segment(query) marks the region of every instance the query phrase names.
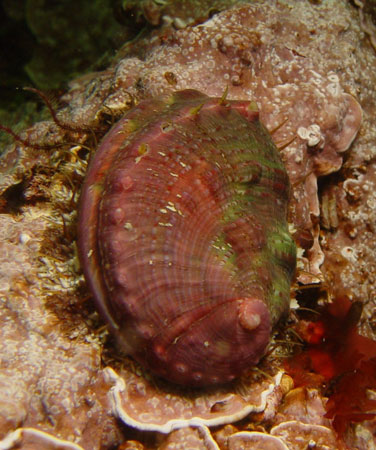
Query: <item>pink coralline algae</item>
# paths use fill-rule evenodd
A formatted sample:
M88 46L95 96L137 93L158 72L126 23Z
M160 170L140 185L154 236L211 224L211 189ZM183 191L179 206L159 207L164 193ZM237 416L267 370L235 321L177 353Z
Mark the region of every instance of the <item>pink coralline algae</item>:
M160 44L157 37L151 45L152 49L143 60L134 57L122 59L111 72L103 73L101 82L112 86L102 94L103 104L115 111L126 109L130 97L137 99L164 94L191 87L213 97L220 97L227 85L229 99L251 99L257 103L262 123L273 133L273 139L281 149L281 153L293 187L290 210L296 230L309 230L314 240L312 247L307 250L303 268L313 274L320 274L319 268L323 261L323 254L318 243L319 233L317 222L320 215L317 182L317 178L340 169L342 162L342 154L351 144L361 124L362 111L354 96L343 90L335 65L323 60L323 55L311 56L316 23L311 16L311 28L302 26L294 14L298 14L299 6L290 17L282 5L278 20L267 4L237 6L216 16L201 25L177 31ZM76 113L90 121L91 111L80 106L84 103L83 92L77 94L78 85L74 85L68 98L77 106ZM340 22L335 27L339 32L345 25ZM324 54L329 42L324 42L322 50Z
M199 428L213 427L234 422L242 419L252 413L258 413L268 418L274 414L273 404L279 404L284 388L285 380L281 371L271 377L264 377L256 370L239 379L237 384L228 384L213 388L185 390L174 385L161 382L155 379L149 380L130 371L123 370L118 374L108 366L105 370L105 381L112 386L109 392L109 398L112 409L115 415L128 425L144 431L156 431L167 434L174 430L191 426Z
M153 372L171 381L198 386L229 382L260 360L269 341L271 328L288 311L290 300L290 286L295 267L295 246L287 229L288 178L278 152L266 130L261 125L252 102L229 101L224 98L212 99L196 91L185 90L163 98L142 102L128 113L105 137L89 168L82 192L79 226L79 248L85 274L98 306L126 352Z

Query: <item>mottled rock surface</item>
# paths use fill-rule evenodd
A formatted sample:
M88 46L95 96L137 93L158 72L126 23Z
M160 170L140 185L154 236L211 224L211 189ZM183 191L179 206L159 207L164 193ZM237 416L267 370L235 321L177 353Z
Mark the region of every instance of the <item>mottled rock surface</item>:
M291 217L296 229L306 229L315 239L315 243L307 253L308 259L304 268L311 273L318 275L323 256L319 249L317 224L319 213L319 204L317 192L317 177L328 174L339 169L342 163L342 152L348 149L361 124L361 109L352 94L356 96L355 80L344 78L338 65L339 51L354 52L354 46L350 38L352 30L347 32L340 51L334 38L348 28L351 18L349 14L332 23L332 34L323 37L317 19L324 16L330 5L307 9L301 3L290 11L289 5L279 5L277 13L265 3L255 6L241 6L219 14L203 24L193 28L186 28L168 36L161 45L155 47L146 55L144 60L134 57L124 59L117 64L113 72L101 76L111 80L111 87L109 92L100 87L100 91L107 107L117 110L127 105L129 98L139 99L187 88L194 88L214 97L220 96L228 86L228 98L235 99L253 98L260 109L261 120L273 134L274 141L282 148L282 155L294 189L291 201ZM78 120L91 119L95 110L88 110L83 87L76 84L67 99L76 107L74 113ZM355 60L347 60L348 69L355 70ZM327 57L328 52L332 52L332 58Z
M72 133L47 123L37 125L23 136L40 145L55 142L58 146L37 150L14 144L1 159L1 250L0 254L1 300L0 439L19 427L34 427L87 449L110 449L127 440L122 448L143 448L136 441L141 441L149 448L171 448L166 440L135 433L118 422L113 416L106 392L111 388L102 377L105 364L121 370L122 362L105 335L87 292L77 261L74 242L77 201L89 154L83 146L96 147L92 134L82 127L98 129L114 120L138 100L161 93L186 88L198 89L211 96L221 96L227 85L229 98L253 99L258 103L264 123L271 131L282 152L294 187L290 216L298 235L301 229L311 232L300 266L319 275L322 270L332 295L344 294L365 304L361 330L370 338L375 331L376 178L375 174L376 132L373 123L376 112L376 54L361 25L357 8L347 1L296 2L286 1L257 2L220 13L199 25L158 36L150 43L150 53L121 60L105 71L74 80L64 98L68 105L60 114L61 119L82 129ZM297 396L282 408L279 400L262 414L250 415L239 427L272 433L273 425L296 420L299 425L285 425L278 437L287 445L293 441L293 428L302 427L308 431L307 439L315 440L316 430L323 431L327 439L333 439L332 430L323 415L321 400L314 400L314 414L304 415L305 396ZM347 436L349 448L371 448L374 444L374 424L369 422L352 427ZM217 448L214 440L199 433L174 432L169 442L202 442L202 448ZM360 119L355 97L363 110L361 129L351 147L344 153L354 137ZM11 444L0 441L2 448L13 448ZM225 438L222 448L230 448ZM123 51L130 52L129 45Z

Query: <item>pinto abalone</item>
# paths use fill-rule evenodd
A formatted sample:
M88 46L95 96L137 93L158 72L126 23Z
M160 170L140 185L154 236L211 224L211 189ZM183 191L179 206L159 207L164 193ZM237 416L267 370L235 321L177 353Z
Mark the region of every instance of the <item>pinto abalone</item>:
M172 95L144 101L127 113L104 138L90 165L82 191L79 219L79 251L86 279L100 310L124 350L145 367L163 378L181 384L200 386L227 382L238 376L262 357L268 344L272 327L289 310L290 286L295 266L295 247L287 228L287 208L289 193L289 181L278 151L266 130L258 120L258 113L253 102L211 98L197 91L185 90Z

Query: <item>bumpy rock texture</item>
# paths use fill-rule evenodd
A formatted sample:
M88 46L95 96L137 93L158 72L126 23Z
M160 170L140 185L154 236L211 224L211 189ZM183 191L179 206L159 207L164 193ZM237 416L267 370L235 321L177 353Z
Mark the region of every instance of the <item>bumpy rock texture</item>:
M73 81L64 99L69 104L61 114L62 120L95 128L122 115L135 100L186 88L198 89L208 95L220 97L228 84L228 99L256 100L264 123L273 132L273 137L280 149L294 188L290 216L304 250L300 263L306 271L324 274L333 294L343 294L363 302L365 307L362 331L370 337L375 329L375 243L376 180L375 176L376 132L372 125L376 112L376 55L367 35L362 30L358 10L347 1L255 2L222 12L198 26L157 35L148 45L149 51L137 58L137 44L128 44L122 51L123 58L106 71ZM42 123L27 131L27 136L36 143L54 142L59 145L49 150L32 150L15 144L1 160L1 209L2 213L1 292L1 381L6 388L0 390L1 438L17 427L35 427L88 449L108 448L128 439L123 448L143 448L133 440L149 442L148 446L166 448L188 438L202 443L202 448L214 448L217 444L205 432L189 434L174 432L167 438L137 436L128 428L122 428L112 415L107 392L112 386L103 377L100 354L104 347L103 361L120 371L121 363L108 345L103 347L103 330L94 311L78 267L74 246L77 200L85 169L87 152L79 143L90 144L91 133L72 133L59 129L51 123ZM323 403L311 401L303 394L295 398L289 409L279 410L281 396L274 396L266 405L264 413L255 413L246 419L250 428L257 422L274 437L295 448L300 448L293 435L303 429L308 441L321 434L322 442L330 442L332 431L327 419L323 420ZM372 422L355 426L346 437L349 448L369 448L374 442ZM363 111L362 125L358 137L348 151L340 173L323 177L317 190L317 178L340 168L345 149L350 145L360 124L358 101ZM229 448L228 438L224 438L223 448Z
M126 106L129 96L138 99L187 88L194 88L214 97L220 97L227 85L230 99L252 98L258 104L261 120L273 134L275 142L280 146L289 145L282 150L282 155L294 189L291 204L291 215L296 228L308 230L316 242L308 251L308 260L304 268L317 276L323 257L318 245L318 229L316 225L319 214L319 204L317 192L317 177L338 170L342 162L341 153L349 147L361 124L361 108L351 93L356 95L354 81L349 82L346 94L338 76L339 67L324 58L334 41L334 33L325 40L320 36L313 8L309 13L307 27L298 20L300 6L295 7L291 15L285 15L289 8L283 5L277 17L266 4L253 9L248 6L238 7L214 17L203 25L182 30L165 38L162 45L157 46L142 60L135 57L123 59L107 77L112 77L112 90L101 93L108 96L103 103L108 107L117 109ZM95 110L89 112L83 94L73 97L67 96L77 107L75 117L82 119L84 113L89 121ZM339 32L346 27L345 19L332 26ZM320 53L311 58L316 45L320 45Z

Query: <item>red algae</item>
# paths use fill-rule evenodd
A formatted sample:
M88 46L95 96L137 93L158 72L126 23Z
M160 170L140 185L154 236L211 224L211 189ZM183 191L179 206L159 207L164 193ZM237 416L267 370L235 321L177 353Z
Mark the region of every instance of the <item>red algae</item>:
M297 324L296 331L307 345L307 349L286 362L285 368L295 381L295 386L318 387L330 396L326 406L327 412L326 417L333 419L333 426L342 437L351 423L373 419L376 415L374 411L376 405L376 401L369 397L369 392L376 390L376 341L360 335L357 328L362 308L360 302L351 302L345 297L341 297L326 305L319 318L313 322L301 321Z

